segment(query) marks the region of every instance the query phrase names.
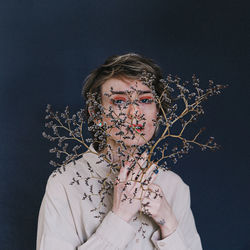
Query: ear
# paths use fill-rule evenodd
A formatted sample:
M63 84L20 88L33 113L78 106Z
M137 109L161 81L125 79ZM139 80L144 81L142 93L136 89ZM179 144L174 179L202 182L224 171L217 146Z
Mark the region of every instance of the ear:
M88 112L90 116L93 116L94 114L94 110L92 108L88 107Z
M93 122L97 125L101 127L102 127L103 124L101 120L94 119ZM88 112L90 116L94 116L95 113L93 109L89 107L88 108Z
M88 111L89 115L93 120L94 123L96 123L96 119L93 119L95 117L95 113L93 109L94 108L88 107Z

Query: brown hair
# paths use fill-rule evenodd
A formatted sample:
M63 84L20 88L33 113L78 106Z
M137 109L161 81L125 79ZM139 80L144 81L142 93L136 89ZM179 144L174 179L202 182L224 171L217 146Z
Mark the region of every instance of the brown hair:
M85 79L85 83L83 89L83 94L86 99L88 91L92 93L95 92L99 92L98 89L105 81L113 77L122 76L126 78L133 79L140 79L143 70L156 76L156 80L162 78L162 74L159 66L155 64L152 60L141 56L142 55L131 53L122 55L109 57L101 66L96 69Z

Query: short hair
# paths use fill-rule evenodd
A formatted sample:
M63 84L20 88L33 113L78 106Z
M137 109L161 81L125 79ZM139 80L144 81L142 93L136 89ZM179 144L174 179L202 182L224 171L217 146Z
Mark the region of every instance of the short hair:
M93 120L89 119L90 115L88 111L89 106L91 102L88 102L88 95L95 94L96 98L100 103L101 97L101 87L103 83L112 78L119 77L123 77L123 78L140 80L143 75L143 72L154 76L154 80L152 84L157 95L160 96L164 89L164 85L161 79L163 78L162 73L160 68L153 60L134 53L130 53L122 55L115 55L108 58L106 60L104 63L89 74L84 81L83 89L82 90L82 94L86 101L86 114L88 121L88 125L91 126L93 125ZM163 108L167 113L167 108L169 107L169 103L162 103ZM98 107L93 112L99 112Z

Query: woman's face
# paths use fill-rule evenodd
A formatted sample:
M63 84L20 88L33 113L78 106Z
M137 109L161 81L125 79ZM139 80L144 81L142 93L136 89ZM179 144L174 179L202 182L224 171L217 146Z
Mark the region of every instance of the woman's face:
M101 88L102 102L104 109L103 122L113 127L107 131L110 136L108 139L113 141L122 140L126 146L137 145L143 145L151 139L155 131L155 123L158 112L154 97L150 88L145 85L139 80L133 80L125 78L112 78L103 83ZM109 110L113 110L113 118L107 115L111 112Z

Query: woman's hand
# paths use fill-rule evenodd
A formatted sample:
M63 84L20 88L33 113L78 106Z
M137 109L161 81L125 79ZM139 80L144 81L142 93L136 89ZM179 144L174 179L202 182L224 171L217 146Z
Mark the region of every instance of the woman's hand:
M141 202L146 192L142 190L147 188L147 186L153 182L156 176L153 172L155 168L154 164L147 169L144 174L142 167L146 160L148 155L145 152L137 162L133 170L130 171L131 163L125 162L124 166L121 167L118 177L114 186L114 195L112 211L121 218L127 222L129 222L141 208ZM141 184L144 183L144 185Z
M142 202L142 212L148 215L153 218L155 222L159 225L161 232L162 239L168 236L173 233L176 229L178 224L177 220L160 187L158 185L154 184L150 184Z

